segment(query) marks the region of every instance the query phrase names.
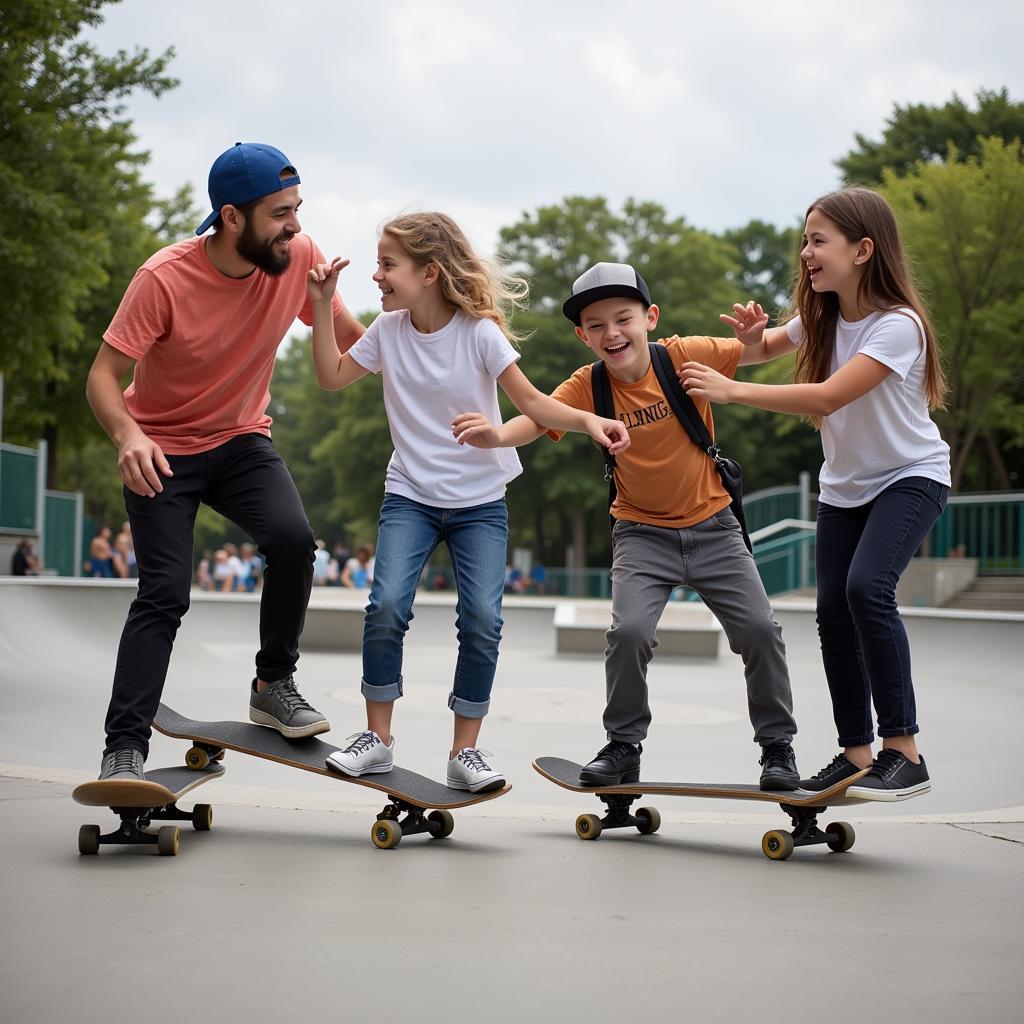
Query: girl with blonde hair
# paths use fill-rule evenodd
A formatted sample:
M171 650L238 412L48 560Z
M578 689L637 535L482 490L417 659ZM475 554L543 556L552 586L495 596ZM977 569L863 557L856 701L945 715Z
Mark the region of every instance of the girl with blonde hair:
M518 367L509 315L527 299L527 282L508 276L476 254L460 228L446 215L434 212L405 215L387 223L380 233L375 281L380 289L382 313L349 351L339 355L333 331L331 301L344 261L338 259L311 270L307 284L313 307L313 350L318 382L327 390L343 389L369 372L382 373L385 406L395 449L387 470L373 578L364 624L362 693L366 701L367 727L327 760L330 768L352 776L390 771L394 762L393 707L403 691L402 654L416 588L430 555L442 540L448 545L458 594L456 622L459 652L448 705L454 714L454 739L447 757L447 784L477 793L503 787L506 781L477 746L482 720L488 710L502 626L501 607L508 534L505 486L523 470L513 449L485 450L457 444L452 432L453 419L469 406L500 423L496 383L522 413L552 428L585 432L614 453L624 451L630 442L623 424L570 408L536 390Z

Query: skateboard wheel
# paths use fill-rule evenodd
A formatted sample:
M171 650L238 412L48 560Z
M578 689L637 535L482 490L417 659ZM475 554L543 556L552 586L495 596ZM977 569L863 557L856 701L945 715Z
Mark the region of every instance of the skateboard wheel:
M430 812L427 816L427 821L438 823L441 827L436 831L431 831L432 838L444 838L450 835L454 828L454 818L452 814L445 810L435 810Z
M853 846L855 841L855 833L853 828L848 822L834 822L827 825L825 830L828 837L827 844L832 852L845 852Z
M185 758L185 764L188 768L198 771L207 768L210 762L210 757L208 753L200 747L194 746L187 751Z
M576 820L575 826L577 835L580 839L589 840L596 839L601 835L602 829L602 824L600 818L592 814L585 814L579 816Z
M78 847L80 855L93 855L98 854L100 845L99 841L101 833L100 827L95 825L83 825L80 829L78 837Z
M657 832L661 824L661 816L658 810L652 807L643 807L637 809L635 815L638 820L637 830L642 834L652 834Z
M159 854L163 856L175 856L178 851L180 836L180 830L175 826L164 826L159 829L157 836L157 846Z
M390 819L379 819L373 825L371 831L371 839L374 845L381 849L390 849L396 847L402 839L402 831L398 823Z
M212 828L213 820L213 809L211 805L207 804L196 804L193 809L192 816L192 824L194 829L198 831L208 831Z
M766 857L775 860L785 860L794 852L794 842L791 834L784 831L770 831L764 834L762 841L762 850Z

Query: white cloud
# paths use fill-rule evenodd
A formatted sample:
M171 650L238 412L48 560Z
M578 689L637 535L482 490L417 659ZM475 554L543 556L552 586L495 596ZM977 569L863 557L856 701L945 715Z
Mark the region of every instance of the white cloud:
M604 194L615 204L630 196L655 200L695 224L717 230L757 217L784 224L798 217L809 201L838 182L833 162L853 145L855 131L877 138L895 103L943 103L955 91L968 100L979 87L1008 87L1016 99L1024 98L1024 71L1018 44L1024 19L1019 9L998 0L975 0L968 9L952 0L863 0L855 6L782 0L771 3L636 0L627 7L609 0L525 0L501 7L460 0L393 0L389 3L240 0L177 0L173 5L128 0L105 9L106 23L92 35L102 52L142 45L156 53L175 46L171 71L182 85L158 100L140 95L128 104L142 147L151 151L150 178L165 195L190 180L205 207L206 174L214 156L237 140L267 140L287 152L303 175L303 225L327 253L352 257L345 294L353 309L377 308L376 290L370 282L380 221L413 205L450 211L482 250L494 250L498 229L527 211L570 194Z

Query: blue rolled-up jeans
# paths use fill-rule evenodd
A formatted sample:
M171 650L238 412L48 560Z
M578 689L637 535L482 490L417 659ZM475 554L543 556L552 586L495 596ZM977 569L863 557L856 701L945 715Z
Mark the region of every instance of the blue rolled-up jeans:
M879 737L911 736L919 732L908 639L894 598L897 582L945 507L949 486L927 478L911 477L895 482L866 504L848 509L819 503L816 538L817 617L823 662L831 697L840 747L859 746L874 742L872 704L877 715Z
M471 719L486 716L496 667L502 626L501 607L508 538L507 506L504 499L472 507L452 509L431 507L400 495L387 494L381 508L374 574L364 622L362 695L369 701L385 702L397 699L403 692L403 640L413 615L412 607L416 588L431 554L442 540L448 545L458 594L456 610L458 653L454 681L447 705L457 714Z

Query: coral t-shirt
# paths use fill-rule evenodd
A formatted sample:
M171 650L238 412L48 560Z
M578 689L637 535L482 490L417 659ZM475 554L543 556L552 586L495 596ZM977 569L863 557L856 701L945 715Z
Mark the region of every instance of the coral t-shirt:
M103 339L136 362L133 380L124 394L127 410L139 427L169 455L199 454L244 433L270 434L269 387L278 347L296 318L311 325L312 311L305 284L308 270L325 259L314 241L300 233L292 238L290 267L276 278L258 269L243 279L228 278L214 267L206 253L204 236L169 245L152 256L135 274ZM336 294L333 306L335 316L343 308Z
M642 380L627 384L608 373L615 415L629 430L631 446L625 453L616 457L616 499L611 508L613 518L676 529L696 525L732 503L709 456L693 442L673 412L651 365ZM676 368L692 359L733 378L741 352L741 343L733 339L675 336L659 341L666 347ZM594 413L591 365L583 366L553 392L552 397L575 408ZM713 438L714 427L709 404L700 397L692 400Z

